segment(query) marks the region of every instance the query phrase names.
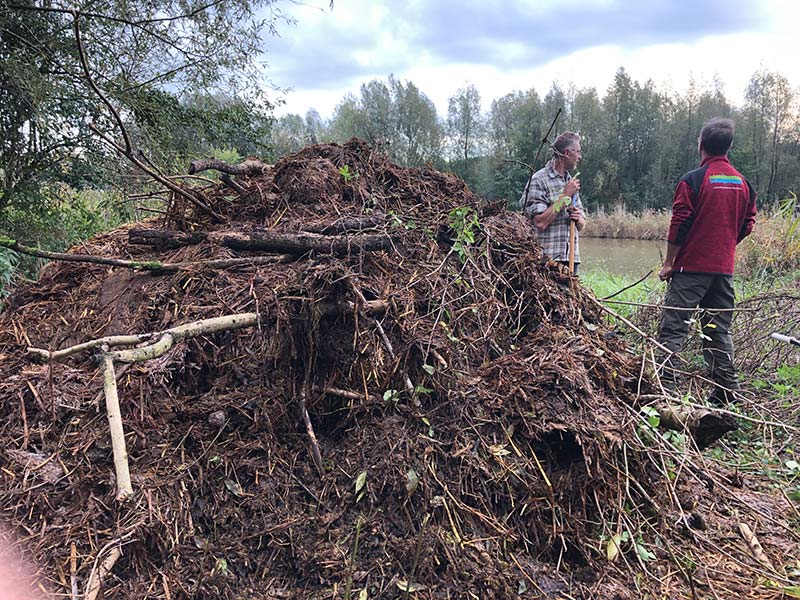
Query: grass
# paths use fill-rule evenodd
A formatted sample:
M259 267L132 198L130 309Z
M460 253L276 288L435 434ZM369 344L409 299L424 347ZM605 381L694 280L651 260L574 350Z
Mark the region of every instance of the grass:
M665 239L669 226L671 212L664 210L647 210L637 214L627 212L624 207L619 206L613 210L608 212L601 210L596 213L587 216L587 223L581 236L590 237L625 239L658 240Z

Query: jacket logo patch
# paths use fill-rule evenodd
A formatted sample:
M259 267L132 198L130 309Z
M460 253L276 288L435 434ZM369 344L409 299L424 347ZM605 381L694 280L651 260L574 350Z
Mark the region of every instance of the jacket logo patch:
M713 175L709 176L709 181L712 185L733 186L743 186L743 181L741 177L733 175L726 175L720 174L718 175Z

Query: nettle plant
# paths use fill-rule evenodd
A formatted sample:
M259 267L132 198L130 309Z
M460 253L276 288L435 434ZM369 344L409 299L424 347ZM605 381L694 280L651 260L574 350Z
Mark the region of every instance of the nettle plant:
M480 228L480 225L476 211L469 207L459 207L450 211L448 215L449 219L449 225L454 234L453 241L453 249L459 256L463 262L466 256L466 248L470 245L474 244L476 234Z

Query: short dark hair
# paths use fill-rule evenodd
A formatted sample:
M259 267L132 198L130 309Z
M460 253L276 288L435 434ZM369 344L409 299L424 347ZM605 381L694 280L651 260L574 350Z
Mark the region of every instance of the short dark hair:
M709 155L722 156L726 154L730 148L733 140L735 127L734 120L727 118L713 118L705 123L700 134L700 147Z
M561 155L574 144L579 143L580 139L579 135L576 133L567 131L560 134L553 143L552 147L557 155Z

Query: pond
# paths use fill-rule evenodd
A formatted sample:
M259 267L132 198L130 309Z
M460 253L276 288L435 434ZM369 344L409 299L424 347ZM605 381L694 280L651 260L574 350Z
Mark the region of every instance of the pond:
M580 268L581 272L598 269L603 269L613 274L639 278L652 269L658 269L662 263L662 258L666 250L666 242L662 240L648 240L597 238L589 238L581 237L580 242L581 264Z

